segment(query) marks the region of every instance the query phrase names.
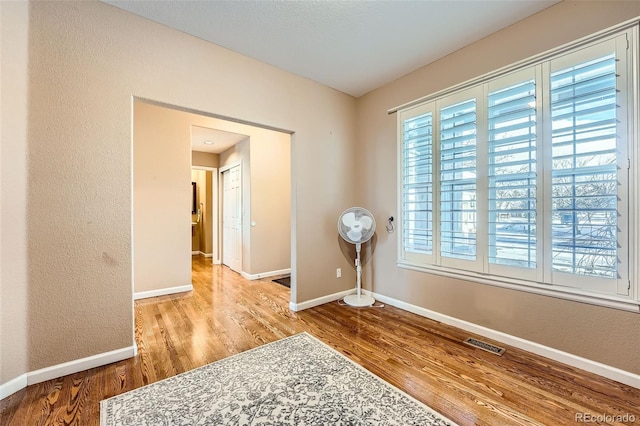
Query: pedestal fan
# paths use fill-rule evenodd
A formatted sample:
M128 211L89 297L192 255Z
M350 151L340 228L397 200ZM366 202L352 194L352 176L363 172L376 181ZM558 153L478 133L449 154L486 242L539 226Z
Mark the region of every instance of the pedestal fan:
M370 296L362 294L361 283L362 270L360 253L362 244L368 241L374 234L376 225L374 217L367 209L359 207L353 207L344 211L340 216L338 220L338 230L341 237L346 241L356 246L356 257L355 262L357 278L356 284L357 292L355 295L349 295L344 298L344 302L350 306L359 307L371 306L375 303L375 299Z

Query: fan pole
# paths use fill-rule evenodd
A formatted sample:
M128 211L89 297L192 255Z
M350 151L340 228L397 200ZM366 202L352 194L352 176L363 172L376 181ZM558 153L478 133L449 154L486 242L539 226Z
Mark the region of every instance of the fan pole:
M357 243L356 246L356 251L357 255L355 261L356 270L357 274L357 280L356 284L357 288L357 297L360 298L361 296L361 277L362 271L360 258L361 248L361 243Z
M356 283L357 289L356 295L350 295L345 297L344 300L345 303L351 306L358 307L366 307L371 306L375 303L375 299L373 297L366 295L362 295L361 284L361 279L362 271L360 254L361 250L361 243L356 243L356 257L355 262L357 279Z

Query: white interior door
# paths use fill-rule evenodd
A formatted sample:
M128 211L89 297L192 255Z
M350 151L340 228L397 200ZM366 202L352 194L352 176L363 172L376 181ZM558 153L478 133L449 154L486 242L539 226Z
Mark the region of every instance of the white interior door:
M238 273L242 272L242 207L241 202L242 198L241 189L241 167L238 165L222 172L223 188L223 224L222 222L223 233L222 237L223 241L222 263Z

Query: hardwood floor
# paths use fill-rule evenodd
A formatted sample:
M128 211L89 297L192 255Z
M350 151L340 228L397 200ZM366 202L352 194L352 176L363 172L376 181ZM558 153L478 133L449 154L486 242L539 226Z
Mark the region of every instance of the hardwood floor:
M334 302L296 313L289 310L289 289L268 280L247 281L225 267L214 266L209 258L193 257L193 292L140 300L135 303L135 333L139 352L137 357L27 387L0 402L0 425L99 425L99 401L110 397L281 338L303 331L307 331L382 378L461 425L551 425L576 424L576 415L587 412L593 416L635 416L635 424L640 424L640 390L510 347L501 357L461 344L469 333L389 306L363 309L347 307ZM610 417L597 424L625 424Z

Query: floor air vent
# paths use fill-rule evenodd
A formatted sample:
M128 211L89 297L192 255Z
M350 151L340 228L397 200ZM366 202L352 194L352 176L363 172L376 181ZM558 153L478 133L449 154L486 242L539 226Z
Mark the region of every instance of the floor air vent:
M464 343L469 345L486 351L500 356L507 350L505 349L485 342L472 338L467 338Z

